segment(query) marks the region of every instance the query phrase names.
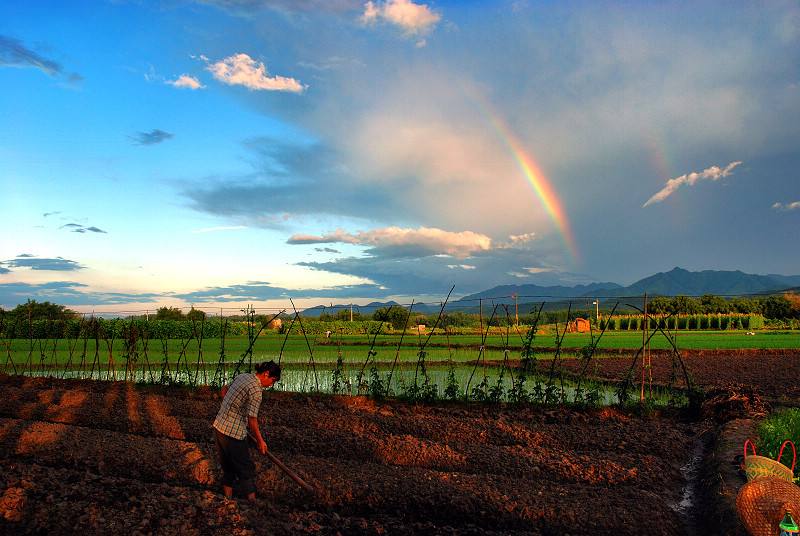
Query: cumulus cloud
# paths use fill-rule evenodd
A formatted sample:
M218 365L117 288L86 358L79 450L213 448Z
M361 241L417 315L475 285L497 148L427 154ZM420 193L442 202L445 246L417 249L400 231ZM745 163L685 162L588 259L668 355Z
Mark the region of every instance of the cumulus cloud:
M368 246L376 250L380 250L385 253L390 250L396 255L419 255L422 251L429 255L445 254L458 258L465 258L477 251L484 251L491 248L491 240L488 236L470 231L452 232L436 228L420 227L416 229L408 229L393 226L369 231L363 231L353 234L340 229L326 235L318 236L297 234L289 238L288 244L343 243Z
M43 271L76 271L86 268L78 262L59 257L51 258L39 258L28 254L24 254L2 262L11 268L28 268L32 270Z
M47 218L48 217L54 215L60 214L62 212L60 211L56 211L52 212L49 212L43 213L43 217Z
M155 129L149 132L140 132L131 137L134 141L136 143L140 145L152 145L160 143L173 137L173 134L157 129Z
M517 235L509 235L507 242L499 244L498 247L512 248L524 246L537 239L535 232L530 232Z
M316 252L325 253L330 253L337 254L341 253L340 251L333 248L325 247L323 248L314 248Z
M784 203L777 202L772 205L772 209L783 211L789 211L793 210L800 209L800 201L794 201L796 202Z
M251 90L281 91L297 93L302 93L307 86L302 85L299 81L293 78L281 76L269 76L264 63L258 62L245 53L238 53L217 62L208 64L207 70L219 81L229 85L241 85Z
M698 180L705 179L715 181L728 176L732 173L733 169L740 165L742 161L735 161L722 168L715 166L710 167L701 172L693 172L674 178L668 180L665 187L650 198L642 207L645 207L662 201L674 193L679 188L684 185L693 186Z
M441 19L441 15L433 11L426 4L416 4L410 0L388 0L384 2L367 1L364 6L364 10L360 18L361 23L366 25L373 24L379 21L384 21L400 28L405 35L410 37L425 35L432 31Z
M199 80L195 77L185 74L183 74L176 79L171 81L166 81L166 83L173 86L177 88L182 88L194 90L201 89L205 88L207 86L202 85Z

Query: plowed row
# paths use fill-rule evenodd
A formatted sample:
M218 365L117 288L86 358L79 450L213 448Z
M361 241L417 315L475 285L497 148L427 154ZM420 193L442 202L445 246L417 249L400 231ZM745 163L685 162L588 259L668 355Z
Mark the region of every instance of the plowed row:
M734 383L739 383L753 388L766 397L783 402L795 404L800 400L800 352L792 350L724 351L706 351L682 352L682 358L695 384L706 388ZM617 381L623 380L630 369L633 357L605 357L592 359L589 369L591 376L604 380ZM652 354L651 367L653 381L662 384L668 384L672 370L672 355L666 351ZM563 365L566 369L574 371L580 370L581 363L577 360L562 360ZM641 377L641 360L639 360L633 372L633 381ZM684 387L682 372L678 367L677 373L680 386Z
M457 405L418 406L397 402L377 403L363 398L266 393L259 418L272 452L319 488L319 494L307 494L256 452L258 503L225 500L219 492L219 474L209 427L221 401L213 391L135 386L120 382L66 381L0 376L0 533L289 534L304 532L327 534L592 534L685 533L683 516L677 507L685 483L680 468L691 456L697 427L666 417L643 419L608 410L585 412Z

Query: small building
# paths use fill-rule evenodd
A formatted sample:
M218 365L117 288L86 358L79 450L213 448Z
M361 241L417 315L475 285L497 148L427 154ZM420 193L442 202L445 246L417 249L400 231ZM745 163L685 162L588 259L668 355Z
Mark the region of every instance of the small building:
M586 319L582 318L578 318L569 323L567 329L568 332L576 333L585 333L591 331L590 325L590 321Z

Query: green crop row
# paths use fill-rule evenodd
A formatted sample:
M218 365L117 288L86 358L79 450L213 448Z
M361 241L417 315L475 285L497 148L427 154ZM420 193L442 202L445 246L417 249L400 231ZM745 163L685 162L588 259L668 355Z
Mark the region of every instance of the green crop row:
M5 338L20 339L32 338L37 339L74 339L78 338L125 339L132 337L154 339L188 339L194 336L206 338L221 338L224 329L226 336L239 336L247 334L247 324L242 322L228 322L218 319L213 319L202 322L195 322L179 320L135 320L94 318L90 320L71 319L67 320L38 320L27 322L6 323L0 326L0 336Z
M762 315L746 314L697 314L695 315L674 315L666 318L652 316L648 316L648 326L650 330L654 330L660 325L663 329L676 330L713 330L760 329L764 327L764 319ZM643 329L645 320L643 316L626 316L603 317L600 322L600 329L606 329L612 331L639 330Z
M298 335L303 333L315 336L320 335L324 335L329 331L331 337L335 337L340 334L343 335L373 335L377 333L388 333L393 332L391 324L387 322L373 321L357 321L351 322L342 320L328 321L305 319L300 320L293 320L284 321L280 329L280 333L286 333L288 329L291 335Z

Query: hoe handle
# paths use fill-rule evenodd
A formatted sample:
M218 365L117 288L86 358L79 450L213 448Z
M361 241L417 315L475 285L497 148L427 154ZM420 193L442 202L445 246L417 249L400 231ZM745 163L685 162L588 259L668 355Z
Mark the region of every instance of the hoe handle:
M293 471L289 468L273 454L268 450L265 455L295 482L308 492L315 493L316 490L301 478ZM255 442L254 437L248 431L248 435L251 441Z
M312 487L301 478L276 457L276 456L267 450L266 455L270 460L290 477L290 478L304 489L312 493L316 492L313 487Z

